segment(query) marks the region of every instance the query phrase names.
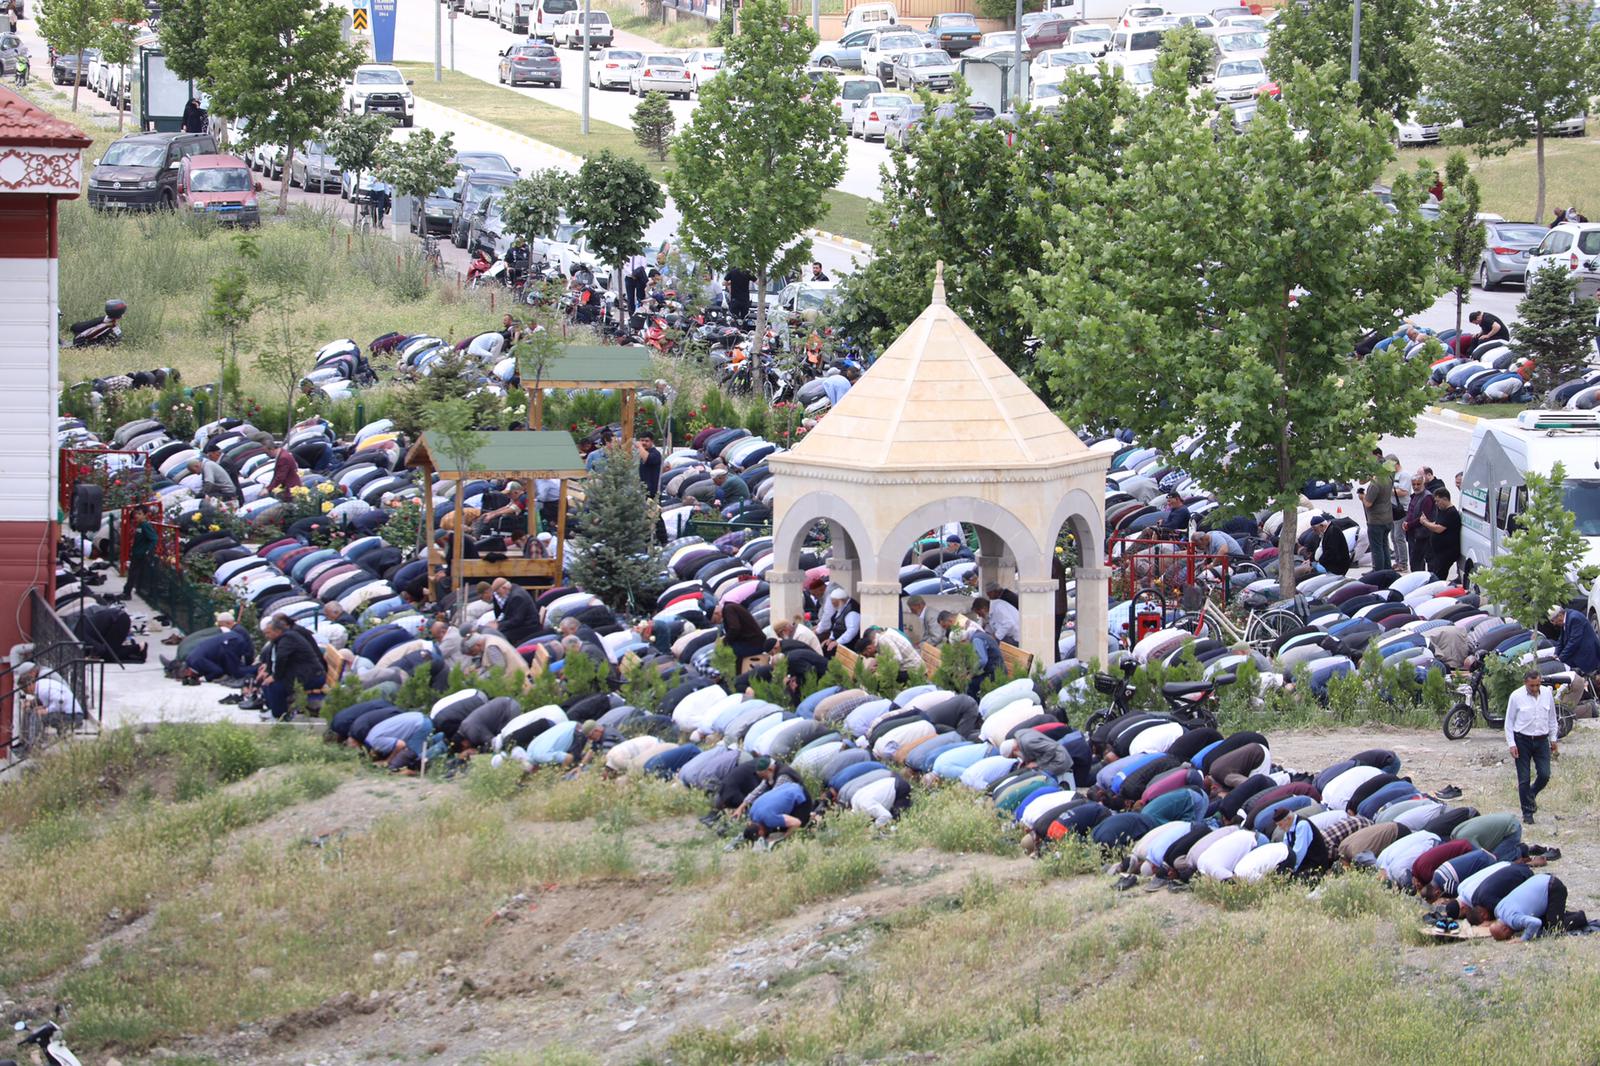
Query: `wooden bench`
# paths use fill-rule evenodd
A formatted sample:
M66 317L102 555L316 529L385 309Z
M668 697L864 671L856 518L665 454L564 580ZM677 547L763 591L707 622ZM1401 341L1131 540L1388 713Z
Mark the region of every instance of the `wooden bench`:
M462 559L462 577L468 581L489 580L498 577L504 577L514 582L520 580L536 580L542 583L557 583L560 573L558 560L550 558L527 558L513 556L497 561L479 559ZM430 566L440 567L448 565L443 552L434 549L430 554Z
M860 657L858 654L840 644L835 648L834 657L843 667L848 675L853 675Z
M1003 661L1009 673L1019 676L1027 676L1031 671L1034 656L1010 644L1002 642L1000 646Z
M927 676L931 679L940 666L942 654L940 647L924 642L917 646L922 658Z

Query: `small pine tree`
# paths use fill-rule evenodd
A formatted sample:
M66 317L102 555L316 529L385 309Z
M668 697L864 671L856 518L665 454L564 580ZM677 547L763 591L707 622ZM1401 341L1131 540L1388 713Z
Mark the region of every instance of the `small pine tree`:
M786 685L788 666L786 658L780 656L773 665L771 678L752 677L751 686L755 698L781 706L788 706L791 701Z
M1581 372L1591 352L1594 332L1594 304L1576 301L1576 280L1572 272L1559 265L1551 265L1540 271L1530 279L1526 296L1518 308L1520 321L1515 334L1514 347L1533 360L1532 388L1541 396Z
M238 258L232 261L212 280L210 297L203 313L205 322L222 332L224 344L221 354L219 374L218 416L237 412L239 375L238 368L239 336L255 313L256 305L250 294L250 282L259 254L256 235L252 231L242 229L233 237Z
M972 678L977 672L977 652L965 641L952 641L942 644L940 651L940 664L933 677L933 683L944 689L960 693L965 692Z
M722 677L725 687L731 688L738 672L737 667L737 660L730 646L720 639L714 645L709 665Z
M667 683L659 670L642 662L636 661L625 670L621 693L627 704L643 711L654 713L659 706L667 691Z
M517 695L524 709L530 710L560 703L565 697L560 683L556 675L548 671L544 671L527 679L525 686L519 679L520 690ZM521 675L509 675L517 678Z
M561 673L562 684L570 700L604 691L606 678L603 668L587 653L575 650L567 653L564 658Z
M397 690L393 698L393 704L407 710L427 712L438 697L431 684L431 670L417 669L412 672Z
M665 95L657 90L646 93L632 115L635 141L658 161L664 162L667 157L675 127L675 118Z
M1518 515L1518 527L1504 542L1506 551L1485 568L1476 572L1475 579L1487 599L1497 605L1502 613L1534 632L1552 606L1565 603L1573 592L1572 577L1576 576L1579 588L1588 588L1600 572L1596 567L1581 565L1586 551L1586 540L1578 534L1573 513L1565 506L1562 488L1567 470L1558 461L1547 476L1530 471L1525 474L1528 502L1526 509Z
M576 512L570 569L573 583L591 593L614 611L635 614L647 608L662 585L662 559L655 542L656 511L638 474L637 453L618 442L609 449L604 463L584 481L585 502Z

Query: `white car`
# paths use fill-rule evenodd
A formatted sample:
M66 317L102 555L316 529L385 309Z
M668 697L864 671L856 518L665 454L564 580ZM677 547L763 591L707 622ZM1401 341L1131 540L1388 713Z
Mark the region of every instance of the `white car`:
M1245 30L1259 32L1264 34L1268 32L1268 24L1264 17L1246 14L1228 16L1221 20L1221 29L1217 32L1225 32L1231 30Z
M1056 110L1064 101L1064 87L1061 80L1040 81L1035 79L1029 86L1029 104L1035 110L1048 112Z
M1097 69L1098 57L1085 49L1069 47L1064 47L1043 52L1030 63L1030 80L1037 82L1061 82L1072 69L1091 74Z
M1261 87L1270 81L1262 60L1254 57L1224 60L1218 64L1211 82L1212 90L1220 101L1229 102L1252 99L1257 95Z
M897 116L913 103L913 97L902 93L878 93L870 96L858 106L852 119L851 135L866 140L878 139L883 141L889 120Z
M1263 31L1239 30L1229 30L1215 35L1214 40L1216 44L1220 61L1254 58L1265 60L1267 48L1267 34Z
M601 263L597 255L589 247L586 234L575 224L562 220L553 234L530 241L531 258L536 262L541 259L546 260L564 276L570 276L574 267L581 265L587 267L593 275L597 284L609 286L611 279L611 269L609 265Z
M783 311L796 314L803 314L808 311L819 312L835 299L836 281L806 281L788 283L778 294L767 293L764 299L770 311Z
M884 93L884 87L875 77L861 76L845 76L839 78L839 95L835 100L840 111L842 123L848 132L851 127L855 112L861 103L874 94Z
M414 119L415 100L408 81L397 67L383 64L363 64L356 68L351 83L345 87L344 102L345 110L351 113L384 114L397 118L403 127L412 127Z
M557 47L565 46L570 49L579 49L583 48L584 26L582 10L564 13L556 17L551 27L551 44ZM598 11L590 11L588 18L588 30L591 48L605 48L611 45L615 37L615 31L607 13Z
M689 71L693 91L698 92L704 82L718 75L722 71L725 55L723 48L709 48L692 51L685 57L685 64Z
M1548 266L1561 266L1573 271L1579 270L1600 253L1600 223L1563 223L1548 230L1538 247L1528 257L1526 277L1531 280L1541 270Z
M104 96L105 92L104 80L108 65L98 51L97 49L95 55L88 60L85 82L97 95Z
M491 12L490 0L464 0L462 11L470 17L479 18L486 18L490 16Z
M108 67L105 77L106 99L115 107L119 107L124 110L129 110L131 102L126 91L129 87L124 74L126 67L119 65Z
M1112 32L1110 27L1099 25L1074 26L1069 31L1066 47L1088 51L1097 56L1103 55L1109 50Z
M644 55L637 51L622 49L605 49L590 59L590 86L599 89L631 88L631 81L634 70Z
M691 76L682 56L655 54L647 54L633 71L630 84L630 93L641 96L651 91L658 91L670 96L688 98L693 87Z
M1462 124L1458 121L1447 126L1436 123L1424 122L1414 113L1409 113L1405 120L1396 120L1396 139L1399 146L1417 146L1435 144L1440 142L1444 128L1459 128Z
M1153 60L1131 61L1121 57L1113 56L1111 62L1112 69L1131 87L1135 94L1141 96L1147 95L1154 89L1154 70L1155 64Z
M282 145L262 144L253 148L250 157L250 163L253 169L260 171L265 178L274 179L282 176L285 153Z

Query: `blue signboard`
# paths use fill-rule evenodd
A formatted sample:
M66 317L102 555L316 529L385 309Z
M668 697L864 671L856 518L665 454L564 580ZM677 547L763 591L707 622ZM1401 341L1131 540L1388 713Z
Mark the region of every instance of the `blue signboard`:
M396 14L396 0L371 0L371 7L373 22L372 31L375 62L386 64L393 62L395 22Z

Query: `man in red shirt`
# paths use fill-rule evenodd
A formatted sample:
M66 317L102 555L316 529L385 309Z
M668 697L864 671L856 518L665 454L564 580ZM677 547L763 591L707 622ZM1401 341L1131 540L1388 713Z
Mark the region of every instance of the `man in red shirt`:
M267 493L280 496L287 496L289 490L301 485L298 466L291 452L281 445L268 450L275 458L273 476L266 489Z

